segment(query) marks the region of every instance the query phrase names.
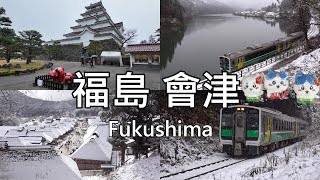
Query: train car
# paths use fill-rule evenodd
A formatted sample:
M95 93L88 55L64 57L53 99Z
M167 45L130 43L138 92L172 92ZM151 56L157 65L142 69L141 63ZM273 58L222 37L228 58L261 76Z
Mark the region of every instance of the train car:
M223 151L229 155L240 156L253 156L272 151L279 148L295 142L302 139L306 133L307 122L284 114L279 111L273 109L244 105L239 105L221 109L220 114L220 142L223 148Z
M271 42L259 45L250 46L245 49L238 52L226 54L220 57L220 67L221 71L226 71L230 73L238 71L248 66L264 61L268 59L284 52L295 47L304 42L304 36L303 32L298 32L291 34L284 38L279 39Z

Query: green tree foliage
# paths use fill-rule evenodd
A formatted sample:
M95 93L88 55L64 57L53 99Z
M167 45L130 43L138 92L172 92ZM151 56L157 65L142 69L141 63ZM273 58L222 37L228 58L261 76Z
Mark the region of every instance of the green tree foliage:
M262 8L262 10L269 12L277 12L277 8L278 10L277 6L278 7L276 3L272 3L272 4L266 7Z
M2 28L4 26L11 26L11 22L12 23L9 17L6 17L4 16L6 12L4 8L2 7L0 7L0 28Z
M47 55L49 58L49 60L59 60L63 59L62 55L63 53L62 46L58 43L55 42L53 45L45 45L44 47L44 51Z
M29 64L33 58L41 52L42 48L42 43L43 41L41 40L42 36L40 33L34 30L28 30L30 31L25 31L19 32L21 36L21 44L23 48L22 52L24 57L27 59L27 64Z
M2 48L2 53L4 56L7 62L8 63L9 63L12 57L14 52L15 52L18 47L18 42L19 40L15 33L13 29L6 28L2 28L1 30L0 28L0 45Z
M0 7L0 52L1 56L5 57L6 61L9 63L16 46L17 40L16 34L15 33L13 29L6 28L8 27L6 26L11 26L11 22L12 23L9 17L5 17L5 9L2 7Z
M184 22L186 12L184 7L180 4L178 0L161 0L160 6L161 12L160 19L161 17L161 25L162 27L167 26L169 26L173 24L177 25L185 23Z
M92 55L97 55L98 57L100 56L102 51L104 50L103 45L101 42L97 41L91 41L90 44L87 49L87 53L89 56Z

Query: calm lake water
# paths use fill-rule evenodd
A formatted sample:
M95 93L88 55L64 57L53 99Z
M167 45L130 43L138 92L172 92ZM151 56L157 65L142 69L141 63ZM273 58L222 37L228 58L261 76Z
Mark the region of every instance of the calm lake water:
M229 14L225 14L221 15L212 15L200 16L195 18L186 24L185 30L179 32L161 33L161 77L163 78L174 74L181 70L185 71L189 74L204 80L203 73L206 71L213 73L220 73L219 62L219 57L227 53L235 52L255 44L259 44L271 41L287 35L283 29L278 23L265 21L260 19L240 17ZM160 89L165 89L164 83L162 84Z

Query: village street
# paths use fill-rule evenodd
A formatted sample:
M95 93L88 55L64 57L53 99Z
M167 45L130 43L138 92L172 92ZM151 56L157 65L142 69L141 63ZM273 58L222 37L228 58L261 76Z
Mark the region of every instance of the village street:
M75 127L75 128L71 133L66 135L62 140L61 138L62 142L56 147L56 151L59 153L61 153L67 156L71 154L74 150L80 146L83 140L83 136L85 135L88 124L85 122L87 121L78 121L78 123Z
M54 65L53 68L60 67L60 66L65 68L65 72L75 72L79 70L82 72L87 71L105 72L109 72L110 76L108 79L107 87L110 90L116 90L116 74L124 74L128 71L133 71L133 74L145 74L145 87L151 90L159 90L160 86L160 69L135 68L131 69L127 66L121 67L117 66L103 65L95 65L94 68L90 68L90 65L85 66L81 66L80 60L79 62L51 61ZM15 75L10 76L0 77L0 89L11 90L18 90L22 89L26 90L43 89L45 88L33 87L33 85L36 76L47 75L50 69L42 69L34 73L28 74L24 74L17 76L13 76Z

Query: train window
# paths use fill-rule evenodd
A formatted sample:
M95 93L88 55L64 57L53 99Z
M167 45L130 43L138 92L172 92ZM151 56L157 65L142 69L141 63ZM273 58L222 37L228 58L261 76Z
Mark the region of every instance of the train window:
M291 122L289 122L288 127L289 125L288 130L291 130Z
M281 130L282 128L282 120L278 120L279 124L278 122L278 130Z
M279 125L278 128L279 126L278 130L282 130L282 120L279 120Z
M247 121L247 129L250 130L255 130L259 129L259 114L248 114Z
M271 47L257 52L247 55L245 59L250 60L266 54L276 50L276 47L274 46Z
M231 114L224 114L222 115L221 124L221 128L224 129L231 129L233 125L233 115Z

